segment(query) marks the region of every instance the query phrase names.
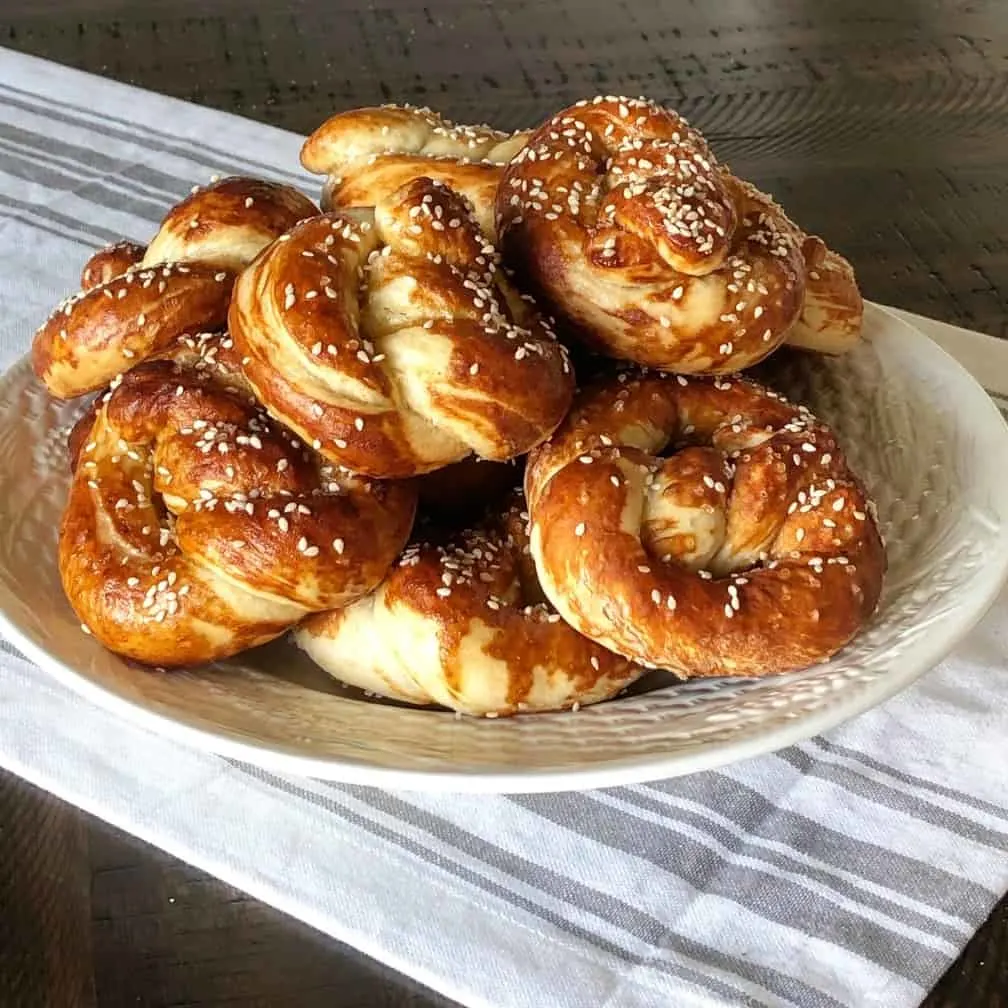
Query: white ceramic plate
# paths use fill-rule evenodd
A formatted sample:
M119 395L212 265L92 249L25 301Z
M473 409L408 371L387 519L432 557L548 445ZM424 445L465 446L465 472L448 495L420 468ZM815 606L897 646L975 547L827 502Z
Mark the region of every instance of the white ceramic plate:
M595 787L662 778L706 769L776 749L834 726L888 698L938 663L984 614L1008 574L1008 505L1004 468L1008 458L1008 428L987 395L960 366L913 327L872 305L866 317L867 345L840 361L802 357L774 369L777 388L808 405L835 428L855 467L875 496L888 545L889 571L879 611L864 632L834 660L805 672L757 681L704 681L657 688L577 712L491 721L454 718L454 714L382 704L338 686L290 645L280 642L209 669L163 675L129 666L83 634L61 591L56 565L56 535L67 486L66 431L81 407L50 401L23 360L0 380L0 627L17 647L60 680L127 719L179 740L280 772L392 787L470 791L536 791Z

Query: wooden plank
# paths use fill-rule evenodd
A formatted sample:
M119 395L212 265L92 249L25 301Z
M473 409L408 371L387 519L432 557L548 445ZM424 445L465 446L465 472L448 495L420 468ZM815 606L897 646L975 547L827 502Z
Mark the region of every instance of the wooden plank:
M202 1008L409 1008L448 1008L449 1002L365 956L188 865L102 823L88 819L93 878L91 895L95 982L100 1008L125 1008L193 1005Z

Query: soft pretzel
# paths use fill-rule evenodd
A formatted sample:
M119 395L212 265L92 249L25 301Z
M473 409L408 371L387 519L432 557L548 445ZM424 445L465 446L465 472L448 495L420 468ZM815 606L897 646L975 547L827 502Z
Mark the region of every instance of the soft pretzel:
M282 634L307 613L349 603L378 584L408 538L415 505L415 489L400 483L377 483L338 473L276 424L238 387L219 382L211 365L202 370L190 365L193 357L213 363L213 344L227 344L227 336L206 336L179 351L178 359L149 360L116 381L70 438L74 474L59 540L59 567L66 594L85 628L113 652L155 666L187 666L218 660Z
M141 263L147 247L129 240L123 240L104 247L95 252L86 263L81 274L80 284L81 290L85 292L108 282Z
M311 616L296 629L293 640L334 677L370 692L415 704L438 704L463 713L492 717L576 707L610 698L638 678L643 670L575 632L546 604L523 550L527 549L524 515L514 506L500 526L469 531L447 543L413 542L395 568L374 592L342 610Z
M416 179L373 208L332 213L304 222L273 244L239 277L230 312L229 328L243 356L245 372L266 409L333 462L376 477L405 477L433 470L473 454L500 461L525 453L558 425L572 400L573 377L565 351L529 304L513 292L497 268L497 259L458 195L430 179Z
M305 141L301 154L302 165L312 173L328 175L321 202L325 210L353 206L372 206L414 178L426 176L445 183L469 200L482 230L488 236L494 235L493 204L503 165L523 146L530 133L506 133L485 125L470 126L454 124L429 109L406 106L382 106L350 110L332 116Z
M824 353L835 354L844 353L858 344L862 336L864 304L851 264L816 236L806 236L802 246L806 268L805 299L800 317L788 334L787 342L791 345Z
M35 335L32 350L34 371L55 397L70 398L105 387L115 376L173 345L181 333L218 330L225 325L235 270L241 269L268 243L303 218L317 213L316 206L289 186L243 178L225 178L195 192L169 212L148 248L125 241L98 251L87 263L82 274L82 291L62 303Z
M685 373L728 373L755 364L782 343L803 305L805 276L800 232L768 196L731 175L718 164L700 134L674 113L644 100L598 98L559 112L536 131L507 167L497 195L498 227L503 254L529 286L557 312L579 327L587 341L612 356Z
M503 165L486 162L468 162L446 157L388 153L355 167L344 176L330 176L323 189L322 206L328 211L342 208L372 206L384 201L413 179L424 177L440 182L451 188L466 200L482 233L493 241L495 233L494 208L498 186L503 174Z
M691 676L757 676L800 668L829 657L856 633L877 605L885 564L883 548L871 505L831 433L803 407L788 404L773 392L737 377L723 380L631 372L608 378L584 392L555 436L530 456L525 478L532 521L532 552L544 590L563 617L584 635L629 658Z
M213 265L196 263L188 264L165 264L151 269L131 269L74 296L64 302L34 336L31 361L35 372L53 396L66 400L104 387L116 376L175 343L181 333L220 329L225 326L234 278L232 273Z
M269 181L233 176L220 179L198 189L171 209L147 249L142 265L148 267L164 262L198 262L208 263L236 272L245 267L264 247L299 221L317 214L318 209L314 203L291 186Z

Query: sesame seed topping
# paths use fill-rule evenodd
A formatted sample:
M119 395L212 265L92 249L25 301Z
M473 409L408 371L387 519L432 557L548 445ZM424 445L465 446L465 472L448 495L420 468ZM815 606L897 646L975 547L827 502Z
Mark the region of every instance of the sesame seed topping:
M575 527L574 532L577 537L581 537L585 534L586 526L584 522L579 522Z

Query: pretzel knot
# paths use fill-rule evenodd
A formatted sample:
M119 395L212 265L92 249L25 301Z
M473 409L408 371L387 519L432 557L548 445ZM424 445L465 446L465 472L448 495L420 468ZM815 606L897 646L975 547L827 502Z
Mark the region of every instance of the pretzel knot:
M466 532L446 543L416 542L409 546L392 572L376 591L343 610L311 616L294 632L295 642L324 668L343 681L375 693L416 704L437 704L468 714L492 717L574 707L607 699L637 679L644 670L578 634L545 602L526 554L525 517L516 505L497 523Z
M559 431L531 456L525 479L532 519L531 549L546 594L568 622L590 638L629 658L692 676L755 676L797 669L829 657L855 634L878 603L885 558L872 508L831 433L803 407L792 406L772 392L743 379L688 379L682 376L624 373L584 392Z
M509 163L497 195L498 226L504 255L548 305L584 330L585 339L611 355L682 373L729 373L756 363L782 343L803 306L805 272L800 233L769 197L721 169L700 134L674 113L644 100L598 98L558 113L535 132L524 149Z
M226 322L235 272L245 266L265 245L300 220L317 212L315 205L289 186L243 178L225 178L193 193L170 211L148 247L125 241L100 250L87 263L82 274L82 291L64 301L35 335L32 350L34 371L55 397L71 398L105 387L115 376L173 345L181 334L222 329Z
M252 399L193 368L158 359L141 365L116 382L75 434L74 475L59 540L59 568L66 593L83 624L110 650L153 666L186 666L220 659L279 636L309 612L345 605L375 587L404 545L412 523L416 494L405 484L378 483L338 474L271 420Z
M526 300L516 295L498 269L496 256L456 193L428 178L413 180L374 208L326 215L304 222L268 248L238 280L230 313L230 330L243 357L245 373L269 412L335 463L377 477L405 477L433 470L472 454L500 461L522 454L549 435L565 414L572 396L573 377L565 351Z
M426 176L446 184L470 201L480 228L486 236L494 235L494 199L504 166L528 138L529 132L508 134L485 125L468 126L452 123L429 109L406 106L381 106L345 111L329 118L305 141L300 158L307 171L328 176L321 201L325 210L357 206L373 206L414 178Z

